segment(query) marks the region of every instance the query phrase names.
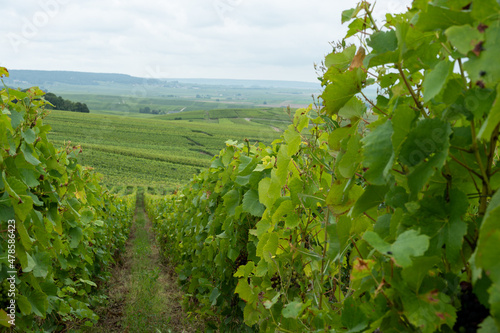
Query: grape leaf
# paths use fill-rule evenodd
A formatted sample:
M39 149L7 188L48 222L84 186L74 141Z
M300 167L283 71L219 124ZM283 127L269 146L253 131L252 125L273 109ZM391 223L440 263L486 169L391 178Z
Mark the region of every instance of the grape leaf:
M453 67L453 63L447 60L443 60L438 63L433 70L426 74L423 84L423 98L425 103L429 101L441 92L445 85L452 71Z
M283 317L286 318L296 318L301 314L304 309L304 304L298 301L294 301L289 303L283 308L282 313Z
M261 217L265 209L265 206L259 202L259 196L257 191L253 189L249 189L245 194L243 198L242 207L244 212L247 212L255 216L257 216Z
M325 89L321 96L326 106L326 111L328 115L336 114L353 96L361 90L361 82L366 75L361 68L356 68L355 70L343 72L335 74L330 77L331 83Z
M325 66L328 68L332 66L334 66L340 69L344 69L348 68L354 57L356 51L356 47L355 45L351 45L345 49L341 52L336 53L335 51L331 53L325 57Z
M385 123L377 127L371 132L366 135L362 140L363 145L363 166L368 169L365 173L365 179L370 183L374 185L384 185L389 175L394 159L394 153L391 138L393 131L391 120L387 120Z
M381 253L393 256L397 264L405 268L411 266L412 262L411 257L417 257L423 254L429 246L429 236L419 234L419 232L415 230L407 230L398 236L396 240L392 245L384 241L377 233L370 231L366 231L363 237L371 246Z
M479 42L483 40L482 34L475 28L469 25L464 25L462 26L453 26L447 29L445 33L452 45L457 48L458 52L462 53L463 55L467 55L471 51L472 51Z
M441 29L446 29L451 26L457 26L473 23L473 19L470 13L465 12L461 11L455 11L441 7L436 6L432 5L428 5L426 10L421 12L418 17L418 21L416 25L416 28L423 31L431 31Z
M497 91L496 98L486 120L483 124L477 135L478 137L487 141L490 141L493 132L495 128L500 122L500 85L497 85Z

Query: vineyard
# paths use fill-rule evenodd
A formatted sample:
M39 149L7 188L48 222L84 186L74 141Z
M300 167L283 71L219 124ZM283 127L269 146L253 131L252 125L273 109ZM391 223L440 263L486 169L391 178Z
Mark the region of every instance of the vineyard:
M372 8L366 1L342 14L342 22L349 22L348 37L357 36L361 45L350 45L344 40L325 58L322 79L324 88L318 108L299 109L281 139L270 145L228 142L227 147L212 159L210 168L198 175L183 189L166 197L148 195L147 207L163 252L176 265L188 309L205 317L211 329L223 332L477 332L498 332L500 325L500 268L499 264L500 216L498 136L500 123L499 93L500 69L496 60L500 38L500 5L495 1L441 1L433 3L415 1L407 13L386 16L387 22L380 27L372 19ZM364 88L379 85L379 95L374 99L365 98Z
M279 133L261 120L265 112L256 110L236 110L243 118L227 118L234 115L236 111L216 110L210 111L210 121L203 119L209 112L201 111L201 118L197 118L198 112L194 111L173 115L161 115L154 118L137 118L113 115L85 114L54 110L47 116L46 121L52 128L48 138L56 145L65 145L68 141L82 145L83 151L78 157L79 164L90 165L105 176L104 181L109 185L151 186L157 188L172 189L187 183L194 175L210 165L210 160L229 137L239 141L247 138L253 142L258 141L269 143L279 137ZM283 121L274 121L273 126L282 127L291 121L283 109L273 111L272 116ZM181 120L169 120L169 116L185 117ZM254 117L260 120L250 121L243 119ZM225 124L222 120L233 120ZM244 123L234 123L240 119Z
M14 324L18 332L29 332L37 330L59 331L74 321L80 321L91 327L97 318L92 309L101 301L95 292L98 285L110 277L106 268L114 261L114 254L123 247L127 239L135 202L135 194L118 197L111 194L100 185L100 176L77 163L78 147L69 145L62 149L57 149L47 138L50 127L43 123L45 115L43 92L35 87L25 92L5 88L1 90L0 139L0 163L2 175L0 182L0 235L1 239L0 254L2 261L0 275L2 281L0 315L0 325L9 327ZM8 75L7 69L0 67L0 76Z
M196 148L209 143L212 150L221 138L209 131L209 118L228 124L225 145L204 167L190 155L177 154L178 164L202 169L184 186L167 195L151 187L144 193L144 203L160 252L178 275L186 316L203 320L206 332L346 332L397 333L467 332L500 333L500 157L498 153L500 125L500 4L494 0L469 0L417 1L403 14L387 14L383 25L373 19L373 6L365 1L342 13L341 20L349 26L348 32L319 67L323 91L315 105L289 112L278 139L265 141L255 136L234 137L249 111L262 121L276 118L271 112L236 109L194 112L188 121L161 115L172 133L180 123L192 132L182 140ZM93 291L109 274L104 268L126 241L136 200L135 188L122 181L107 191L94 172L77 164L78 148L70 144L58 151L47 139L43 93L35 87L25 92L2 89L0 212L2 247L2 282L12 269L17 272L15 283L2 285L2 301L8 300L5 294L15 284L16 328L20 331L61 330L75 320L92 327L97 319L92 309L99 301ZM161 149L175 149L182 141L146 146L147 138L128 149L100 146L101 154L134 155L149 159ZM116 141L124 140L134 129L116 124ZM2 304L0 323L9 327L7 302ZM54 113L54 127L61 126L66 115ZM162 131L148 123L152 138ZM74 134L84 136L88 129L74 127ZM53 137L60 144L66 139L56 131ZM364 92L375 87L378 95L373 98ZM259 131L261 126L246 124L246 130ZM139 327L137 331L155 331L155 327Z

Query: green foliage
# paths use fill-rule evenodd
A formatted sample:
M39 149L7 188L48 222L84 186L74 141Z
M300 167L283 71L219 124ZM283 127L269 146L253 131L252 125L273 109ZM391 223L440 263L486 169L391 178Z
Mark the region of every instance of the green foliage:
M44 99L49 102L46 106L47 109L55 109L69 111L88 113L90 112L86 104L79 102L73 102L69 100L66 100L61 97L49 92L44 95Z
M229 141L226 149L213 159L211 167L174 195L165 198L149 199L148 212L157 217L156 226L164 252L173 257L192 307L215 320L223 332L246 323L248 328L268 332L332 331L341 332L437 332L498 330L500 326L500 272L499 259L500 183L498 141L500 123L498 62L493 59L499 45L500 7L496 1L416 1L406 13L386 16L386 21L380 28L372 17L372 7L365 1L342 14L342 22L352 22L347 37L357 36L364 49L348 46L345 39L334 52L326 57L321 110L300 109L281 139L268 146L250 146ZM376 98L370 101L362 91L375 83L380 89ZM370 111L358 106L360 97L371 106Z
M77 164L77 147L68 146L59 150L46 138L51 128L42 122L46 115L44 93L36 87L23 92L6 88L0 91L0 173L0 255L1 261L0 280L4 281L9 275L8 271L17 271L15 285L18 290L16 302L16 330L22 332L44 329L62 330L68 321L89 320L89 326L98 318L90 308L96 305L95 287L109 276L105 269L112 263L115 250L122 248L127 238L136 195L116 197L100 186L100 176ZM9 221L15 221L15 243L11 243L8 230ZM0 315L4 315L6 303L1 303ZM8 256L13 254L11 244L15 244L15 260ZM7 74L6 70L0 67L0 74Z

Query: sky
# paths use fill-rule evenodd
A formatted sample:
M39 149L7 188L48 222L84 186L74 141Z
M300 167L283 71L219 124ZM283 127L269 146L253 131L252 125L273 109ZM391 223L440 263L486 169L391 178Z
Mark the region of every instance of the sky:
M330 42L341 41L347 30L347 24L341 25L341 11L355 7L357 0L132 0L31 0L15 1L3 0L0 15L0 66L10 69L66 70L111 73L119 73L148 78L214 78L300 81L317 82L314 64L319 64L325 56L333 50ZM381 23L386 12L401 13L411 4L411 0L379 0L376 4L374 18Z

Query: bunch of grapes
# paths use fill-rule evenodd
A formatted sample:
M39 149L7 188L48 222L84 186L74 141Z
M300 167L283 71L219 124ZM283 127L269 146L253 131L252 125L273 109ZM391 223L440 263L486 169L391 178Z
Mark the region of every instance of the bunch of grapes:
M240 255L236 258L235 263L235 267L237 270L239 266L246 265L248 261L247 256L247 255L246 251L241 250Z
M281 284L281 279L278 273L277 273L272 277L271 278L271 287L274 289L278 290Z
M480 303L477 297L473 292L473 289L471 284L467 282L460 282L461 292L460 298L461 304L461 309L457 313L457 319L453 328L455 332L459 332L470 333L476 332L480 323L490 314L488 309Z
M300 277L297 271L293 270L291 274L290 282L290 286L293 287L300 288Z
M0 285L0 308L3 309L7 307L9 303L10 299L10 298L8 295L10 288L10 282L7 280L3 280L2 284L1 282ZM15 289L15 293L17 296L17 289Z

